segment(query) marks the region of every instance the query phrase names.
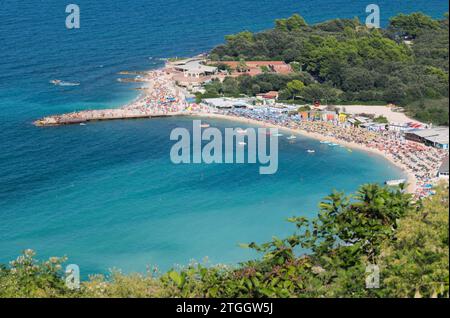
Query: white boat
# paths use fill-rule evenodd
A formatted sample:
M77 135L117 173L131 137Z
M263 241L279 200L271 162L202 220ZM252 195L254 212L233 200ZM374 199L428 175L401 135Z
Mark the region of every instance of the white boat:
M244 142L239 142L239 144L238 142L239 146L244 146L247 144Z
M315 153L315 150L307 150L308 153Z
M292 135L286 138L289 140L293 140L297 138L296 136Z
M80 123L80 126L86 126L86 124L84 123Z
M51 80L50 83L58 86L78 86L81 84L79 83L65 82L61 80Z
M406 179L400 179L396 180L389 180L385 182L386 185L391 186L397 186L406 182Z
M327 141L323 141L323 140L319 142L322 144L328 144L331 142Z
M60 84L58 85L63 86L79 86L80 84L80 83L64 82L60 82Z
M279 133L278 133L273 136L278 137L280 137L284 135L280 133Z
M211 126L208 124L201 124L201 126L199 127L204 128L208 128Z

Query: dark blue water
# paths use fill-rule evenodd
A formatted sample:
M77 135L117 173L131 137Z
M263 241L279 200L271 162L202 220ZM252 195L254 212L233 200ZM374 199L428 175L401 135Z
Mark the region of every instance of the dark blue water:
M293 214L314 216L318 200L334 188L351 191L366 181L381 182L389 178L400 176L400 172L378 157L357 151L350 153L341 148L330 148L310 139L299 139L293 144L282 141L280 148L280 170L275 176L260 176L255 165L208 165L174 166L168 157L171 144L168 137L172 127L191 125L187 119L111 122L88 125L39 129L31 125L32 120L48 114L84 109L119 106L137 96L131 86L117 83L118 72L124 70L143 70L161 66L163 57L193 55L207 50L222 41L224 35L247 29L254 31L271 27L275 18L286 17L298 11L310 23L334 18L359 16L364 20L366 1L333 1L329 0L293 1L234 1L161 1L75 1L81 7L81 30L65 29L65 3L61 1L7 1L0 2L0 262L7 262L27 247L37 250L40 256L68 255L71 262L79 263L84 274L116 267L129 271L144 271L146 264L158 264L165 269L176 263L186 264L190 259L208 256L212 262L234 263L252 256L249 252L236 247L241 242L269 240L272 235L287 235L293 228L283 220ZM391 16L399 12L423 11L438 18L449 9L446 1L379 1L383 24ZM78 87L57 87L48 83L52 78L81 83ZM217 127L234 126L229 122L212 122ZM310 148L318 149L316 154L308 156L304 151Z

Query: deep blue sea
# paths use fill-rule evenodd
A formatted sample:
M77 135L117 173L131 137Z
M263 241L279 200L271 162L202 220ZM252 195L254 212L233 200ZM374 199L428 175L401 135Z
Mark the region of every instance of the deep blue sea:
M291 233L295 229L284 220L293 215L315 216L318 201L333 189L353 191L363 182L378 182L402 176L400 171L381 158L370 154L325 146L312 139L300 138L291 144L282 138L280 142L280 165L277 175L260 176L256 165L173 165L169 157L171 128L190 127L189 119L166 119L106 122L79 126L36 128L30 124L33 120L48 114L94 108L116 107L135 98L137 93L132 86L118 83L118 71L151 69L162 65L161 57L188 56L203 52L222 42L225 35L243 30L255 31L270 28L274 20L298 12L310 23L331 19L358 16L364 21L366 1L328 0L231 0L227 1L211 0L96 1L74 0L81 8L81 29L67 31L65 24L67 2L54 0L1 0L0 8L0 264L13 259L25 248L37 250L39 258L67 255L71 263L79 264L83 276L95 272L104 272L113 267L125 270L145 272L147 264L157 264L163 269L208 257L211 263L237 263L255 255L238 247L238 243L254 241L262 242ZM383 25L392 16L400 12L422 11L434 17L441 17L448 9L448 2L439 0L379 0ZM59 87L48 84L53 78L82 84L76 87ZM210 121L211 125L221 128L240 125L226 121ZM305 153L310 147L317 150L312 156Z

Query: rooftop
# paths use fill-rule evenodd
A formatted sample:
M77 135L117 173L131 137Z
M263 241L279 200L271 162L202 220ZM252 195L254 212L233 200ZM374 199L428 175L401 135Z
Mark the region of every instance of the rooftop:
M441 167L439 169L439 173L449 173L449 156L447 156L443 161Z
M436 127L436 128L417 130L413 130L409 132L412 133L418 136L433 142L436 142L442 144L448 144L449 142L449 128L447 127Z
M214 73L217 71L217 67L212 66L204 65L202 59L186 59L188 60L177 61L171 64L177 69L182 70L187 72L204 73Z
M234 74L247 74L251 76L257 75L263 73L261 67L267 67L269 70L269 72L273 72L281 74L287 74L292 73L292 69L290 65L285 63L284 61L245 61L245 65L249 68L246 72L236 73ZM219 63L225 64L234 69L235 69L239 66L241 62L237 61L224 61Z
M224 108L243 107L248 107L252 106L250 105L244 100L240 100L228 98L206 98L208 99L203 99L203 102L212 106L219 108Z

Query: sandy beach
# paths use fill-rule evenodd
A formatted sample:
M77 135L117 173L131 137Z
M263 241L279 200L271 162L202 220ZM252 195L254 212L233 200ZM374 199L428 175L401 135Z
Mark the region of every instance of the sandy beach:
M369 105L371 106L363 105L336 105L336 108L348 114L354 115L366 113L367 114L372 114L376 117L383 116L391 123L402 125L406 124L410 122L415 122L419 123L418 121L413 119L409 117L404 113L399 111L394 107L389 107L385 105Z

